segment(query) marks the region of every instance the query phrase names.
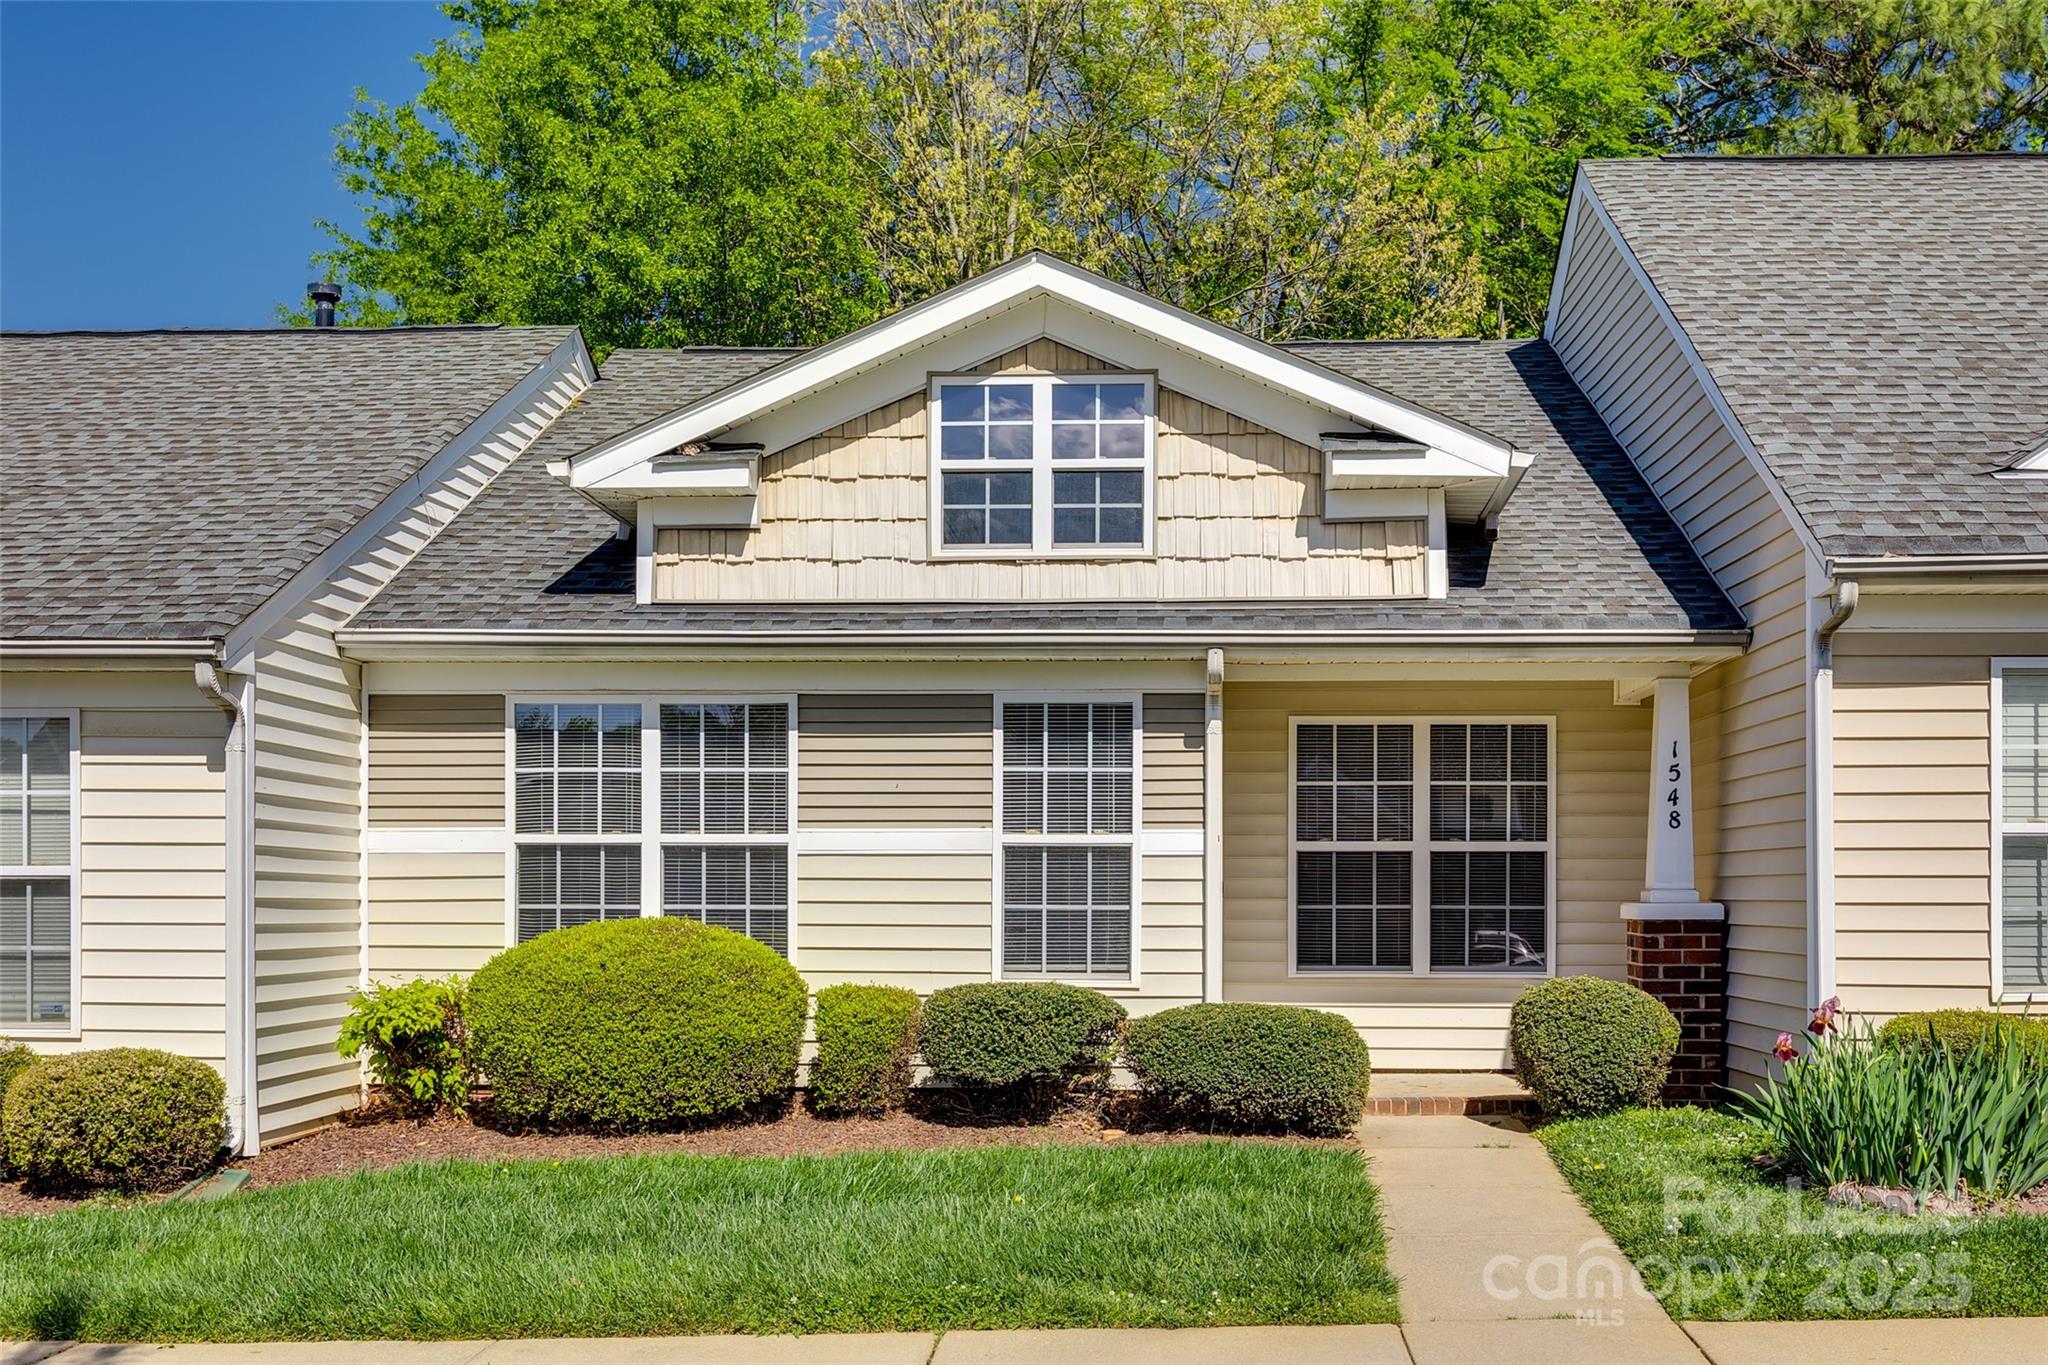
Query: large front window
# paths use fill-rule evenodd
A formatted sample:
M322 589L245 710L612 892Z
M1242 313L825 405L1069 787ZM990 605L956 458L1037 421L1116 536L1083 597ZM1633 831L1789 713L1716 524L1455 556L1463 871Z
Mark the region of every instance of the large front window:
M1291 818L1292 961L1295 972L1541 973L1548 965L1552 837L1551 731L1547 721L1300 720L1294 725Z
M1000 705L1001 974L1006 977L1105 978L1123 980L1133 976L1133 919L1138 716L1136 700L1006 700Z
M1998 700L1994 715L1999 781L1993 799L1994 837L1993 864L1998 886L1994 926L2000 963L1999 989L2010 995L2048 994L2048 659L1999 664L1994 674Z
M645 701L533 701L514 704L515 931L519 942L560 927L613 918L671 915L731 928L787 953L791 706L787 701Z
M77 776L75 715L0 716L0 1036L13 1030L70 1029L74 1023Z
M966 377L934 381L932 413L935 457L934 532L939 554L964 556L1091 555L1141 553L1150 546L1152 425L1156 389L1149 376L1086 375Z

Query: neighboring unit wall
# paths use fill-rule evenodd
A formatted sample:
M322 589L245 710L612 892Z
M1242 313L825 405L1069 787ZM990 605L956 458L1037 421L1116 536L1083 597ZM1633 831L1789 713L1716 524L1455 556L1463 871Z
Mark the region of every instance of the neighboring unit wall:
M1878 1015L1925 1009L1988 1007L1993 997L1990 969L1992 821L1990 667L1993 657L2048 657L2048 634L1865 633L1847 630L1835 637L1834 719L1836 890L1838 980L1845 1006Z
M0 698L9 709L79 710L79 845L80 993L75 1008L81 1035L74 1039L22 1038L43 1053L125 1046L158 1048L202 1059L224 1070L226 1009L224 714L199 696L189 667L162 671L26 672L9 668L0 678Z
M1224 689L1224 998L1326 1007L1351 1019L1371 1046L1375 1068L1481 1070L1508 1065L1508 1010L1531 977L1412 977L1396 973L1290 976L1288 972L1289 728L1293 716L1401 718L1468 715L1555 717L1556 973L1626 978L1626 935L1618 909L1643 887L1651 712L1646 706L1615 706L1612 683L1373 682L1365 683L1226 682Z
M1321 519L1321 453L1187 396L1163 389L1159 396L1154 557L1117 560L932 561L926 394L914 393L763 461L758 530L667 529L657 533L655 600L1091 600L1422 596L1425 592L1426 524L1420 521L1329 523ZM1092 370L1104 363L1049 341L1040 341L983 369L1002 372Z
M1753 629L1752 650L1694 680L1692 698L1700 776L1716 783L1701 790L1700 891L1728 907L1730 1067L1760 1075L1777 1032L1803 1024L1808 1002L1806 550L1789 520L1722 422L1675 339L1613 239L1587 214L1580 215L1549 336L1566 367Z

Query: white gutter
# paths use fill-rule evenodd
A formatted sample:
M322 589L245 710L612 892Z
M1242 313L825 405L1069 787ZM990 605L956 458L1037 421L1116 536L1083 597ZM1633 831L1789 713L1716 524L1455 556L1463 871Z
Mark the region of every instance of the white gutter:
M224 755L225 819L225 1051L230 1149L239 1154L253 1154L259 1148L258 1100L254 1038L254 956L250 850L253 815L251 751L246 739L253 720L254 679L228 675L215 660L201 660L194 665L195 683L203 696L230 717Z
M1835 558L1829 561L1830 574L1836 577L1883 578L1955 574L2048 573L2048 555L2036 553L2012 554L1928 555Z
M118 657L187 659L209 659L217 656L221 644L215 639L171 639L167 640L100 638L68 639L31 637L0 640L0 657L19 657L36 658L69 657L87 658Z
M1121 642L1154 647L1200 647L1221 642L1240 644L1420 645L1489 646L1503 641L1560 646L1706 646L1747 647L1749 630L1660 630L1572 631L1504 630L1216 631L1053 630L1022 628L1006 630L906 630L786 629L718 631L636 630L537 630L515 629L433 630L343 629L335 637L343 646L686 645L741 647L769 645L887 646L897 648L928 646L1094 646Z

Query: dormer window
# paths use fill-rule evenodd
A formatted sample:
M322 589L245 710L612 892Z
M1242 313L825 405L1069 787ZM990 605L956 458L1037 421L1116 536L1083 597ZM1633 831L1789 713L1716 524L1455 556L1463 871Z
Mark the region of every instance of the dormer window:
M1094 374L949 377L932 381L933 545L938 557L1115 557L1147 554L1151 549L1152 487L1156 385L1149 375Z

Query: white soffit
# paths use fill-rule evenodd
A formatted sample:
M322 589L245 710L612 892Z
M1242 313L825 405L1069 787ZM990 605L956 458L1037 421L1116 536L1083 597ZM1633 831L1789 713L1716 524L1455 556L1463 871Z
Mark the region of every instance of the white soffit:
M1165 383L1314 447L1338 418L1412 440L1440 454L1447 478L1507 478L1515 453L1508 442L1049 256L1035 252L572 458L569 471L571 485L589 489L642 487L656 460L687 444L716 438L780 449L924 387L928 374L968 369L1029 340L1047 336L1119 365L1157 370Z

